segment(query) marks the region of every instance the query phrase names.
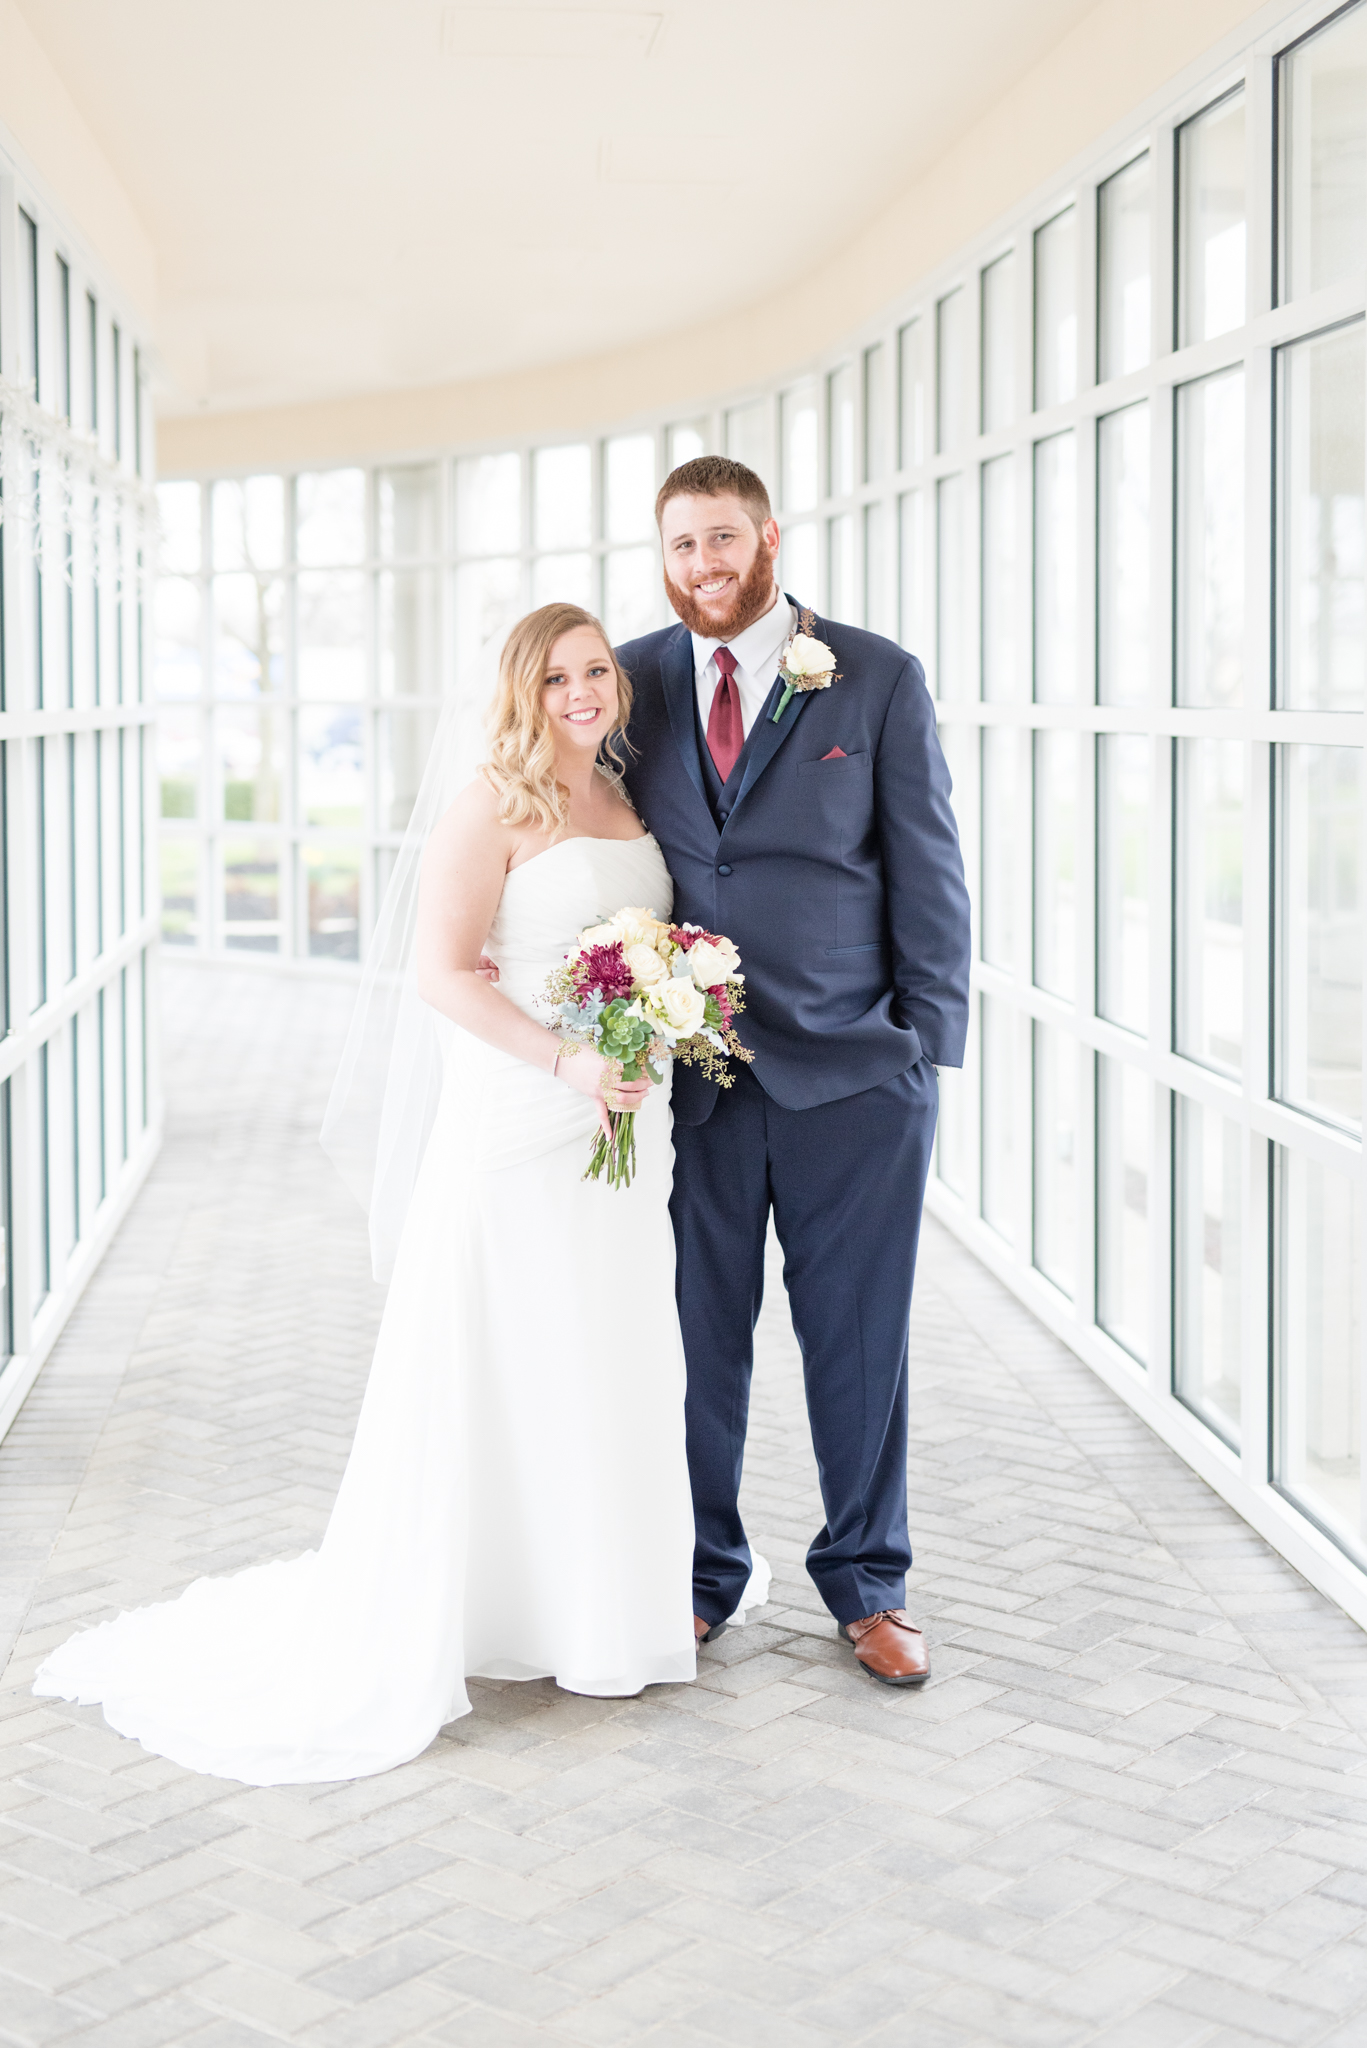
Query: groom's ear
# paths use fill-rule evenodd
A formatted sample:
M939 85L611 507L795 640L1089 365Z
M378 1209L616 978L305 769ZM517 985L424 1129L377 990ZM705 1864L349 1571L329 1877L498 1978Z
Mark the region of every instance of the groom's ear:
M759 529L765 545L771 554L777 555L780 544L780 530L776 520L771 516L764 521Z

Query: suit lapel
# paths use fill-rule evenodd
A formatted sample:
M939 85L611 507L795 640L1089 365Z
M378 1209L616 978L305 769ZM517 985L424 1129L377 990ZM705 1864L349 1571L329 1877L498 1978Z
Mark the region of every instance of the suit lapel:
M748 761L732 815L784 743L807 705L811 693L798 693L793 696L778 723L773 723L773 714L782 695L782 685L776 681L756 728L752 733ZM814 622L814 637L821 638L824 633L823 622L817 618ZM800 612L805 608L788 599L794 611Z
M662 688L672 732L688 775L711 816L696 740L695 700L696 684L691 636L682 623L675 631L662 654L660 668Z

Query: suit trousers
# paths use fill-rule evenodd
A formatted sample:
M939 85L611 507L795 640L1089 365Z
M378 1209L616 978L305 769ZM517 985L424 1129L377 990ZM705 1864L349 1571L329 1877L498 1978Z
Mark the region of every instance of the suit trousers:
M750 1573L750 1554L738 1502L747 1427L755 1325L762 1301L767 1223L772 1208L793 1324L798 1339L825 1520L808 1551L807 1568L827 1606L841 1623L903 1603L911 1554L907 1522L908 1325L918 1236L938 1103L936 1071L924 1058L904 1074L853 1096L801 1111L783 1109L742 1066L704 1123L674 1126L675 1174L671 1206L677 1246L677 1293L687 1364L687 1450L695 1513L694 1608L712 1624L735 1611Z

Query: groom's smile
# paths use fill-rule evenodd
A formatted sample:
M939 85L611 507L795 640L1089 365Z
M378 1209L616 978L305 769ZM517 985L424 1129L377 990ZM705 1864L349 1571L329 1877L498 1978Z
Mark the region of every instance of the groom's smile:
M738 496L681 494L664 504L661 526L666 588L672 607L686 626L703 637L729 641L770 608L775 599L774 566L780 536L772 517L758 525Z

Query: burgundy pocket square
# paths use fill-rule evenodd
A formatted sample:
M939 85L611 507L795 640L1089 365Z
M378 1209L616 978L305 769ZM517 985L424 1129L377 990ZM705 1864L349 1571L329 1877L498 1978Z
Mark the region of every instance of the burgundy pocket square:
M827 755L821 757L822 761L848 758L844 751L837 745L830 750Z

